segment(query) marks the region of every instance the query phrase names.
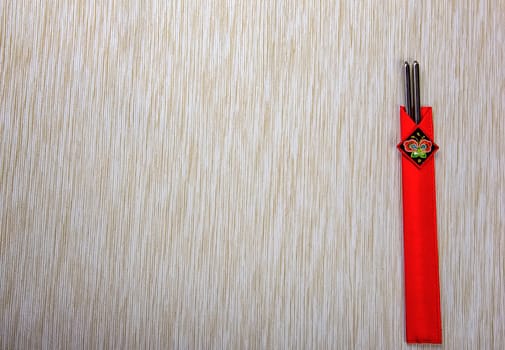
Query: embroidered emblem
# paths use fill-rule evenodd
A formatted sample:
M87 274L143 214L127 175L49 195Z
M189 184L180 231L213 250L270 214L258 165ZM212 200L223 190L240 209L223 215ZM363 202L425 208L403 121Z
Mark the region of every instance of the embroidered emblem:
M413 161L416 165L421 166L430 156L432 154L438 150L438 146L431 141L425 134L422 130L418 128L406 139L398 145L398 148Z

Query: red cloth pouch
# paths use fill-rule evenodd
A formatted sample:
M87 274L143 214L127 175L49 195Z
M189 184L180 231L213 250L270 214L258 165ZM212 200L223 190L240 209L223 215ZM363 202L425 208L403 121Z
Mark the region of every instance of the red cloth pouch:
M416 125L402 105L400 109L401 141L397 147L402 155L402 186L403 208L404 247L405 301L406 335L407 343L423 343L442 344L442 337L437 231L436 206L435 170L435 154L439 147L433 142L434 137L432 113L432 107L421 107L421 121Z

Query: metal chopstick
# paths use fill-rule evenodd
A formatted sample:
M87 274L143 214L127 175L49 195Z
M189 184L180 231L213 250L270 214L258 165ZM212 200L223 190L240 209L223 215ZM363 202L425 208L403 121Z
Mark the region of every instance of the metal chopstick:
M405 82L405 106L407 114L412 118L413 118L412 101L411 80L411 75L410 66L409 64L406 60L404 64Z
M420 110L421 112L420 94L420 90L419 69L419 63L416 61L413 62L414 78L414 84L413 82L414 88L414 120L416 124L420 124L419 123L421 119L421 115Z

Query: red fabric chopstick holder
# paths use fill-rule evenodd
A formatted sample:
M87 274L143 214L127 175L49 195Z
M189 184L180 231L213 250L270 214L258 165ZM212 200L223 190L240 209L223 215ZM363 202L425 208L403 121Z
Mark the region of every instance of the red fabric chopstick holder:
M402 186L403 208L404 244L405 302L406 332L407 343L425 343L442 344L442 339L438 253L437 232L436 205L435 170L434 153L438 150L438 146L433 142L434 137L432 113L431 107L421 107L421 121L416 125L402 106L400 110L401 137L402 141L398 144L398 148L402 154Z

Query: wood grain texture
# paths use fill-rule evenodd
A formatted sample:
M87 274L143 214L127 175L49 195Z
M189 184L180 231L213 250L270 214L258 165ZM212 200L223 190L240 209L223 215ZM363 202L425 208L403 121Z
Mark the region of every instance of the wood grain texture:
M438 153L436 167L444 345L448 349L505 349L505 332L505 3L501 1L302 1L244 0L182 1L49 1L3 0L0 9L0 349L61 348L290 349L405 348L404 323L400 156L395 147L399 139L399 107L403 99L401 65L404 58L421 61L422 102L433 106Z

